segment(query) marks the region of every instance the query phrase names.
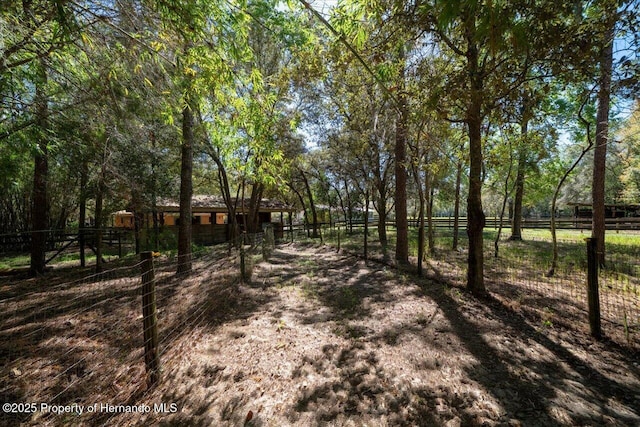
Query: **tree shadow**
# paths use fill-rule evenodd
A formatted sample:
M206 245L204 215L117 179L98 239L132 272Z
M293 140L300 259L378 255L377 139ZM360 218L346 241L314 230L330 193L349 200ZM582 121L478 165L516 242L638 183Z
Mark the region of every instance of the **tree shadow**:
M287 419L293 423L300 423L305 413L310 414L314 425L327 425L356 416L361 424L378 423L401 426L418 425L431 426L440 424L435 414L435 405L429 405L430 391L425 388L412 389L395 387L393 379L381 365L374 351L368 351L363 342L351 341L350 345L343 347L335 345L325 345L322 349L322 354L314 358L306 357L293 373L294 378L302 378L308 375L331 375L322 384L312 387L303 387L299 393L293 408L287 412Z
M565 402L564 413L572 425L606 424L612 419L625 425L632 425L640 421L640 417L634 408L634 397L637 392L632 387L609 378L588 364L562 345L548 337L543 330L534 328L526 319L506 305L491 297L481 301L480 310L485 310L489 318L495 319L514 341L501 348L483 336L483 325L470 320L474 314L463 312L459 303L452 298L451 294L442 290L441 284L423 286L423 293L436 302L465 348L479 363L476 368L467 369L468 378L482 385L500 404L509 418L524 419L536 419L543 425L566 425L566 421L559 420L554 413L553 409L563 405L558 403L559 391L567 392L576 400L586 402L599 410L597 414L579 410L581 403L573 406L572 402ZM537 359L526 354L527 342L537 344L550 352L551 357ZM615 411L609 403L612 398L627 407L620 411ZM567 391L567 381L577 382L583 388ZM639 377L636 369L634 375ZM512 397L517 393L517 398Z
M140 275L139 267L128 268L128 275L121 271L103 275L104 280L99 282L89 279L28 293L23 298L11 296L11 308L4 311L0 325L0 361L0 395L5 403L36 401L66 405L71 403L92 404L96 401L120 404L134 404L148 391L145 382ZM156 271L157 283L158 331L162 368L163 356L178 353L183 349L175 348L178 338L199 327L217 325L233 319L245 317L254 310L259 302L243 301L237 293L237 272L228 270L228 260L212 258L194 262L198 266L193 274L177 276L173 272L173 267L159 262ZM83 425L103 425L111 419L112 414L85 415L79 418ZM3 414L0 424L16 425L31 420L31 413L19 418ZM38 421L64 424L63 417L50 414Z
M463 347L478 363L464 367L467 379L489 394L504 411L496 421L506 423L515 420L543 425L584 425L613 423L631 425L640 421L635 408L637 390L600 372L561 344L546 336L544 329L536 329L521 315L495 299L476 300L464 293L464 299L472 299L470 304L462 303L449 289L455 289L451 283L424 281L417 294L435 302ZM316 424L335 422L339 417L360 416L389 416L388 408L412 407L410 412L392 420L396 425L437 425L449 418L432 415L439 405L449 406L464 425L478 423L478 414L468 410L478 395L441 388L409 387L399 398L389 399L385 385L392 380L377 363L375 352L368 354L362 344L395 346L407 335L417 336L431 346L451 351L449 343L437 342L423 332L434 319L426 318L416 324L400 323L377 332L356 323L348 324L343 334L352 342L348 348L323 348L324 357L316 360L307 358L296 369L296 375L302 377L311 370L318 375L328 371L338 371L339 375L311 389L302 391L288 416L291 423L300 420L301 413L313 413ZM317 300L330 310L330 316L321 316L299 313L307 323L335 320L364 320L371 314L366 303L372 299L390 302L395 298L379 286L371 288L369 280L381 266L370 267L367 274L360 274L352 257L346 257L333 264L328 274L337 285L323 287L320 269L316 269L320 289ZM536 345L549 354L527 354L527 345ZM341 302L340 293L345 289L352 289L349 299L352 303ZM482 325L474 317L487 320L496 325ZM438 364L426 363L421 368L438 369ZM493 342L492 334L504 337L502 343ZM636 369L631 371L637 379L638 373ZM372 408L372 412L365 412L363 408ZM576 402L562 400L572 397ZM569 304L563 297L560 302Z

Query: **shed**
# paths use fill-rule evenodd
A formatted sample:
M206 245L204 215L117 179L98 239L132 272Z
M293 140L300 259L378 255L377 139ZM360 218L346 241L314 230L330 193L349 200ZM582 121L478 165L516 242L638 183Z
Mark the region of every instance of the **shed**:
M229 239L229 229L228 210L222 197L209 195L193 195L192 200L192 236L195 243L202 244L222 243ZM281 201L270 199L262 199L258 211L260 226L267 223L274 225L276 234L281 234L284 222L283 214L295 212L295 208ZM158 217L158 222L162 232L169 231L177 232L180 221L180 210L179 201L172 199L160 199L157 203L156 210ZM134 213L128 210L124 210L113 213L113 225L117 228L134 228ZM249 200L245 199L243 204L241 200L236 203L236 217L238 223L242 229L243 220L249 209ZM148 230L153 224L153 212L147 211L143 216L142 228Z

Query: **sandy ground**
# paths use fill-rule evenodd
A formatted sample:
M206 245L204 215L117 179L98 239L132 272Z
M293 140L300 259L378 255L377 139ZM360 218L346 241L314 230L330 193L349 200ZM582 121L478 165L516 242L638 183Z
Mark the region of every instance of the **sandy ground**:
M228 317L196 328L190 337L189 349L175 359L164 384L145 398L146 403L175 402L180 411L170 415L151 415L132 419L126 415L112 420L118 423L176 425L236 425L275 426L351 425L355 426L438 425L530 425L640 425L640 361L571 331L552 329L528 320L496 300L479 301L456 288L403 275L380 264L338 254L328 248L294 245L280 247L269 261L256 265L251 285L240 285Z
M592 340L582 332L559 325L551 326L494 298L478 300L453 285L408 275L377 262L367 261L320 246L295 244L279 246L268 262L256 263L250 284L240 284L233 274L221 274L224 264L211 265L185 280L164 300L184 309L193 321L170 340L163 341L162 382L149 390L140 390L141 366L136 367L127 400L112 404L147 405L152 411L142 414L101 414L97 416L32 418L22 420L25 425L49 425L184 426L415 426L557 426L640 426L640 359L628 349ZM206 305L197 305L204 297Z

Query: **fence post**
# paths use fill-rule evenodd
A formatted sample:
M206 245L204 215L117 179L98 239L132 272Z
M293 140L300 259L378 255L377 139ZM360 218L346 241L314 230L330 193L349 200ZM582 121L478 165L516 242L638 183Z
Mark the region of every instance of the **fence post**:
M142 286L143 331L144 338L145 356L145 364L147 375L147 384L149 387L155 384L159 381L159 372L160 368L158 346L157 314L156 307L155 282L155 276L153 263L152 252L141 252Z
M120 231L116 231L118 242L118 258L122 258L122 235Z
M274 234L273 225L267 225L264 230L264 235L262 245L262 253L264 261L268 261L272 253L275 248L275 239Z
M294 242L293 225L292 216L290 212L289 214L289 226L291 242L292 243Z
M246 267L246 258L245 260L246 255L245 250L245 235L244 231L241 235L240 248L240 261L241 279L243 283L245 283L247 278Z
M587 238L587 263L588 267L587 278L588 290L587 288L590 331L592 336L598 339L602 338L599 295L598 280L598 273L597 244L596 246L597 239L593 238Z

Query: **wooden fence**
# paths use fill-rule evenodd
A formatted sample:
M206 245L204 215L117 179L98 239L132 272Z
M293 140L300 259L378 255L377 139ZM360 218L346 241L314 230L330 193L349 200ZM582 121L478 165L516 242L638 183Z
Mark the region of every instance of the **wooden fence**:
M640 230L640 218L630 217L628 218L623 218L605 219L605 225L607 230ZM556 218L556 229L569 229L590 230L592 225L591 218ZM522 224L522 228L545 229L550 229L551 218L529 219L523 217ZM432 220L434 228L447 228L452 229L454 225L454 217L434 217ZM322 223L322 227L350 227L359 228L364 227L364 221L359 220L350 222L340 221L332 223ZM485 228L498 228L500 224L500 217L487 217L485 223ZM459 217L458 222L460 229L466 229L467 223L467 217ZM418 227L419 223L419 219L412 217L409 221L409 227ZM507 219L503 219L502 224L503 228L511 228L511 222ZM373 221L369 223L369 227L376 227L378 223ZM395 227L395 223L388 221L386 227ZM425 226L427 222L425 218Z
M208 245L225 242L229 239L227 225L193 225L193 240L195 244ZM16 233L0 235L0 253L10 253L29 252L31 239L31 232ZM47 247L49 251L61 251L77 243L80 236L79 231L46 230L47 236ZM102 240L104 245L118 248L120 253L124 244L133 241L133 231L119 228L107 228L102 230ZM625 218L605 219L606 230L640 230L640 218L631 217ZM570 229L587 230L591 229L591 218L556 218L556 229ZM305 233L313 228L311 224L302 224L284 225L276 224L275 234L278 239L285 238L292 230ZM522 228L550 229L550 218L530 219L524 218L522 222ZM358 220L349 222L341 221L330 223L319 223L320 227L364 228L364 221ZM432 221L434 228L445 228L452 229L454 225L454 217L434 217ZM94 244L96 229L84 229L85 244L89 247ZM485 228L498 228L501 220L497 217L486 217ZM461 231L467 228L467 217L458 217L458 224ZM409 221L409 227L418 227L419 220L412 217ZM165 227L165 232L175 233L177 239L177 227ZM509 220L503 219L502 227L507 228L512 227ZM395 227L395 222L387 221L386 226L390 228ZM377 227L377 222L371 221L369 227ZM142 234L149 231L141 230Z
M84 229L81 236L80 230L71 231L53 230L46 230L41 232L47 234L46 242L48 251L56 251L57 254L74 245L79 245L80 238L83 238L85 246L90 248L95 246L96 236L97 229ZM13 253L28 252L30 249L32 232L17 233L0 235L0 253ZM101 230L102 234L102 242L104 246L117 247L120 256L122 253L122 246L132 241L132 231L123 229L113 228L106 228Z

